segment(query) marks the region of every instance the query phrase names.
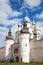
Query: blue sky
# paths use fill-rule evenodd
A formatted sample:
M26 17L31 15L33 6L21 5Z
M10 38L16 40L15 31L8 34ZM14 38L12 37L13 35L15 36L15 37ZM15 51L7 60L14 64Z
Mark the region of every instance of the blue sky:
M18 28L17 26L18 24L22 24L23 23L23 19L26 15L26 11L28 12L28 15L27 15L30 19L30 22L34 21L32 22L36 21L37 22L37 26L40 31L41 29L41 35L43 38L43 0L0 0L0 47L4 46L5 44L5 38L8 33L9 27L12 31L12 34L15 39L15 33Z

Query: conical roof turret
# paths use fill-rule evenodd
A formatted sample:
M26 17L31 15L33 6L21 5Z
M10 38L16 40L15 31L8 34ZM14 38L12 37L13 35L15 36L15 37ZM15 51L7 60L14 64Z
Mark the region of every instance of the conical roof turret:
M7 34L6 39L13 39L11 32L11 29L9 29L8 36Z

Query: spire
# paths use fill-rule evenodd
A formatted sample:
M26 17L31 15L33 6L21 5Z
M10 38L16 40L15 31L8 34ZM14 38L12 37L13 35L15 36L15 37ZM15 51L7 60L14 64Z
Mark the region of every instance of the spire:
M24 19L24 22L28 23L29 21L30 23L30 20L28 16L28 11L26 9L26 15Z
M36 30L36 21L35 24L34 30Z
M8 35L11 35L11 29L9 29Z

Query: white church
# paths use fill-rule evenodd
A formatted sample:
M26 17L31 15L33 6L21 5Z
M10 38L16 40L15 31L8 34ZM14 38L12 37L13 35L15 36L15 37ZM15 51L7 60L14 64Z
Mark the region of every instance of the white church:
M43 62L43 40L40 35L41 33L41 31L36 28L37 26L36 27L36 22L34 22L30 23L30 18L29 20L28 16L24 16L26 17L23 19L24 24L23 22L23 25L18 25L18 29L15 34L15 40L14 40L12 35L11 30L9 30L8 35L6 37L5 43L6 41L5 47L0 48L0 60L4 61L4 60L8 61L12 61L11 60L15 62Z

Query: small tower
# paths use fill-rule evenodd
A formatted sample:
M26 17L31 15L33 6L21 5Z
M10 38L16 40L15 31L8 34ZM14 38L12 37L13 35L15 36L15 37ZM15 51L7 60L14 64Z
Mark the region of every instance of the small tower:
M28 12L26 10L26 17L24 18L24 22L26 22L27 26L28 29L30 26L30 18L28 16Z
M36 27L36 21L34 24L33 35L34 40L39 40L40 38L40 29L39 31Z
M18 43L19 43L19 38L20 30L22 29L22 25L20 23L18 26L18 30L16 31L15 38L15 42Z
M20 55L22 60L20 61L25 62L30 62L29 59L30 50L29 45L29 34L30 36L29 30L27 26L26 21L24 21L23 27L20 32Z
M15 43L14 42L13 38L11 34L11 30L9 29L8 35L6 37L6 44L5 49L6 47L5 56L6 61L7 60L11 60L11 45Z
M19 32L22 28L22 25L20 23L18 26L18 30Z

